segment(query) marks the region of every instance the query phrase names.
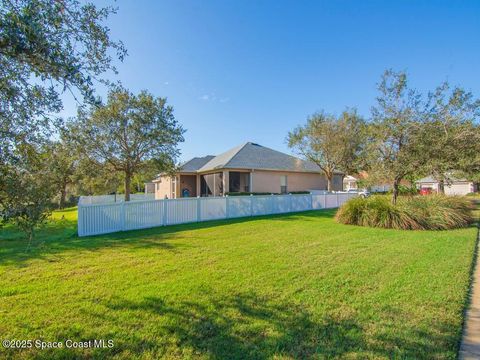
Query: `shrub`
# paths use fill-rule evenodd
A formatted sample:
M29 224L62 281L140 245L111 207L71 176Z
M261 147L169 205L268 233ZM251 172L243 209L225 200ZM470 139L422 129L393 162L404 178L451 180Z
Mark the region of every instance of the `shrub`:
M468 226L473 220L473 205L465 198L454 196L449 197L441 195L432 195L428 196L416 196L399 198L396 205L391 204L389 196L374 196L365 199L361 198L354 198L343 205L338 211L336 215L336 220L341 223L373 227L413 230L443 230Z

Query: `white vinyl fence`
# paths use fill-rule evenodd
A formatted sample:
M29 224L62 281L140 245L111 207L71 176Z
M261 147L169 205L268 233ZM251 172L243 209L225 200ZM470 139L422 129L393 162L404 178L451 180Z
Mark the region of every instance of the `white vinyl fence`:
M79 205L105 204L114 203L119 203L124 202L124 194L117 194L115 195L110 195L88 196L80 196L79 201ZM141 193L142 194L130 194L130 201L137 201L154 200L156 196L152 193L145 194Z
M258 196L240 196L189 198L137 201L101 204L87 204L79 202L78 211L78 236L86 236L161 226L212 220L285 213L338 207L351 198L358 195L353 193L329 193L320 195L304 194L272 195Z

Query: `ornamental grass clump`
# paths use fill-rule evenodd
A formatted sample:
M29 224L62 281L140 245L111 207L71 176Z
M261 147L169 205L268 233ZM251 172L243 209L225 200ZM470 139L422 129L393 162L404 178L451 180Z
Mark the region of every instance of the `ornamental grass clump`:
M349 201L342 206L338 211L336 215L336 219L339 223L363 226L410 230L442 230L465 227L473 222L473 206L470 201L464 198L455 196L431 195L424 196L400 197L395 205L391 203L390 198L386 196L374 196L365 199L361 198L356 198Z

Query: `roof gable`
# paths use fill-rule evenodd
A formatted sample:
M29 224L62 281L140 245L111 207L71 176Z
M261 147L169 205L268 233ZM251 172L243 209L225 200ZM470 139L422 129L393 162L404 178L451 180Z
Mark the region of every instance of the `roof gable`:
M207 156L203 157L195 157L184 163L180 165L180 171L183 172L195 172L198 170L216 156L210 155Z
M231 149L217 156L212 159L199 169L200 172L224 168L241 169L258 169L288 171L313 172L319 172L320 168L315 164L311 162L305 161L295 157L251 142L246 143Z

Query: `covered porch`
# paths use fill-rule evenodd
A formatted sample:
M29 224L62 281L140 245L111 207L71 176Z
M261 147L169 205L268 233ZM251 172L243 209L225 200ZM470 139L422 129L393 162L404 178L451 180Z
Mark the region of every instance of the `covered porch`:
M224 171L202 174L180 174L175 177L176 198L191 197L195 197L199 196L203 197L218 196L223 196L228 193L237 192L250 192L252 179L250 172L249 170L244 171L240 170L236 171Z

